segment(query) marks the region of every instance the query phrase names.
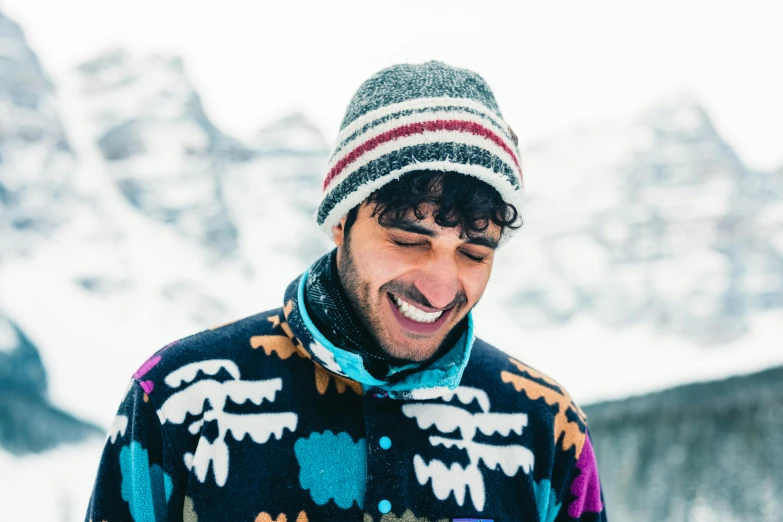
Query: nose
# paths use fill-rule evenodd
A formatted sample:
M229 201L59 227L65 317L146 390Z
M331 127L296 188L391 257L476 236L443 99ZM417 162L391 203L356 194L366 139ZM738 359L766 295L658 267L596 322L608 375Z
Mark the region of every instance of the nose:
M427 263L421 267L420 271L416 278L416 286L434 308L443 308L452 303L458 292L462 291L456 261L452 256L441 255L437 256L431 256Z

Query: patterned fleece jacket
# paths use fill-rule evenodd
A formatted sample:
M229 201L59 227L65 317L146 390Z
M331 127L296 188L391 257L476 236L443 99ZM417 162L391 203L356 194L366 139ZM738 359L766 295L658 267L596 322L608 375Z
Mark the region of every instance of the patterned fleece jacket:
M460 342L430 365L391 385L377 380L365 370L360 356L332 345L313 325L302 298L306 274L289 285L283 307L185 338L161 349L136 371L107 437L85 520L96 522L319 522L450 522L455 521L606 522L602 493L585 415L557 382L473 336L472 317Z

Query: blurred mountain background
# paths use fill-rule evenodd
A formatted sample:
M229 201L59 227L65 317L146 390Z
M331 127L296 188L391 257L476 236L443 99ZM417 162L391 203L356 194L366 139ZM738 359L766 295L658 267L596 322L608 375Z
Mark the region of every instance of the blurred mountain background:
M133 371L157 348L196 331L280 305L284 287L331 244L313 223L329 147L321 131L299 112L263 126L251 139L237 140L210 120L181 58L111 49L54 80L47 74L16 23L0 13L0 519L79 520L85 511L105 432ZM730 521L780 521L783 505L783 357L783 170L760 171L748 167L716 130L698 99L685 91L664 95L639 114L580 124L526 144L523 153L528 199L523 230L499 252L491 284L476 313L480 336L560 380L589 413L609 514L613 520Z

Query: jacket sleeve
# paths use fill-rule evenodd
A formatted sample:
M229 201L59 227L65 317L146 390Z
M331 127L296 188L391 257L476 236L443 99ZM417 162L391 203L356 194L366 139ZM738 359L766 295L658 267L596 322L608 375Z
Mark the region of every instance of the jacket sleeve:
M137 381L133 380L109 430L104 447L85 520L99 522L105 520L112 521L125 520L137 522L171 522L167 516L168 504L173 489L172 476L164 470L164 456L166 452L161 427L155 410L148 397Z
M565 493L565 498L555 522L606 522L607 519L602 489L597 467L597 462L588 430L585 434L584 444L575 464L571 470L569 483Z

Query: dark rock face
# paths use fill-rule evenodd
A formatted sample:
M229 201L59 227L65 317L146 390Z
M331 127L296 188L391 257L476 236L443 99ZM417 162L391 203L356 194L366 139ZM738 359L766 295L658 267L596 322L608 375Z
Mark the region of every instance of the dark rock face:
M79 442L90 437L100 437L103 433L102 429L79 420L71 415L52 406L48 401L46 373L37 348L28 338L17 325L0 314L0 399L0 447L13 454L20 455L42 452L64 443Z

